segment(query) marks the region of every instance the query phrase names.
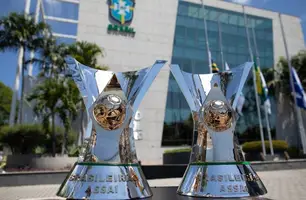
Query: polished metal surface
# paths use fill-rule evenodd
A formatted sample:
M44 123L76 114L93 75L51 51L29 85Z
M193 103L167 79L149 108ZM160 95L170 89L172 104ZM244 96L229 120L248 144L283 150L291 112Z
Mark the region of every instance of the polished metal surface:
M256 196L260 193L266 193L266 190L259 178L256 183L261 186L258 193L252 193L254 184L246 184L247 181L240 184L238 188L243 188L244 192L239 189L240 192L236 192L237 186L233 184L233 194L217 188L228 187L223 181L217 181L207 186L208 182L203 183L208 172L211 175L221 175L226 172L229 175L243 175L244 171L238 170L239 166L239 162L244 160L239 151L238 146L236 142L234 133L238 115L235 111L237 106L239 96L245 83L253 63L246 63L229 71L211 74L193 74L181 71L179 65L171 65L171 71L184 95L191 109L194 121L193 145L190 160L190 164L186 171L181 184L178 190L178 194L189 196L208 197L212 195L216 197L241 197ZM208 136L211 136L212 147L208 155ZM213 163L223 163L219 165Z
M141 69L137 71L123 72L102 71L85 66L81 64L71 57L67 57L66 62L69 69L67 73L71 75L82 95L86 109L88 122L80 155L77 164L71 171L81 173L84 177L95 163L94 168L96 174L109 175L114 170L119 173L119 165L126 164L138 164L132 129L133 125L132 119L136 112L143 97L162 67L163 67L166 61L156 61L154 65L150 67ZM71 199L77 199L84 194L84 187L78 186L85 184L82 182L68 180L62 184L67 188L75 188L69 197ZM138 186L147 190L143 193L135 192L131 198L127 192L124 199L135 198L142 198L151 196L150 188L142 175L132 176L135 178L139 177L140 182L143 184ZM117 199L115 194L105 193L100 192L85 198L89 199ZM123 184L117 185L118 193L123 197L119 191L125 191ZM68 198L65 193L60 190L58 194L63 197ZM128 167L130 174L133 174L133 168ZM107 182L105 186L109 188L112 183ZM135 187L132 185L127 183L127 187ZM104 164L113 164L111 166ZM92 187L94 187L88 183Z
M225 102L218 100L213 100L208 102L204 105L203 112L203 120L205 125L212 130L216 132L220 132L224 131L228 129L232 126L232 122L234 117L231 109Z
M267 193L266 189L257 174L247 162L222 163L218 162L211 163L194 163L189 165L184 176L182 181L178 189L178 194L186 196L203 197L225 198L240 197L247 197L258 196L263 195Z
M91 163L78 163L67 177L64 184L61 187L57 195L64 197L68 199L115 199L125 199L144 198L152 196L152 193L147 181L144 176L140 167L138 164L113 164Z

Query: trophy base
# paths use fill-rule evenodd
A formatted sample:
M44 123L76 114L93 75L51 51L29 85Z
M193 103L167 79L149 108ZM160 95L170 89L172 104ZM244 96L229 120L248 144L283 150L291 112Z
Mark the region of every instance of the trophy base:
M57 196L63 197L67 199L84 199L88 200L115 199L136 199L147 198L152 196L152 192L149 186L147 181L144 176L141 168L139 164L120 164L98 163L76 163L60 187L58 191Z
M256 173L252 168L248 162L206 162L204 163L193 163L189 164L187 168L177 192L180 195L196 197L203 197L226 198L233 198L254 197L266 194L267 191L264 185Z

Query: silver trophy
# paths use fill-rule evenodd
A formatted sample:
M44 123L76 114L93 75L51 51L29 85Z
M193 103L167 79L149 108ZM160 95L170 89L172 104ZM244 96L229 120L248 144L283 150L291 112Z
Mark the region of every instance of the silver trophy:
M235 68L231 71L227 71L213 74L193 74L181 71L179 65L171 65L171 71L184 95L190 107L194 122L194 136L191 154L190 161L180 185L177 191L178 194L186 196L223 198L260 196L268 192L258 176L249 163L245 161L238 147L234 133L238 115L235 110L237 106L239 96L247 79L249 72L254 63L246 63ZM208 144L211 140L211 145Z
M82 95L87 113L88 123L85 138L80 155L76 163L58 191L57 195L69 199L123 199L146 198L152 196L152 192L138 162L137 158L132 130L133 126L131 122L145 94L162 67L163 67L166 61L157 61L153 66L136 71L126 72L115 72L99 70L87 67L77 62L74 58L68 57L66 61L71 75Z

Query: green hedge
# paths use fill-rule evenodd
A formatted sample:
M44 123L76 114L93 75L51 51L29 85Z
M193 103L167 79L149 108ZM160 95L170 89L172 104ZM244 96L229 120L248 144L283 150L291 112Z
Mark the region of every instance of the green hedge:
M191 152L191 148L180 148L182 149L176 149L166 150L165 149L164 154L176 153L187 152Z
M52 134L48 132L44 131L41 125L35 124L33 125L18 125L11 127L5 126L0 129L0 143L9 146L14 154L28 154L37 153L41 154L46 153L52 153ZM64 134L64 129L57 126L56 131L56 151L57 153L61 152L61 147L63 142ZM76 134L71 131L68 135L68 139L67 144L68 146L74 144L76 140Z
M262 145L261 141L253 141L251 142L247 142L242 145L242 150L246 153L257 153L262 152ZM288 149L288 145L286 141L278 140L274 140L272 141L274 152L278 153L278 152L282 153ZM265 145L267 153L268 152L270 152L270 146L269 141L265 141Z

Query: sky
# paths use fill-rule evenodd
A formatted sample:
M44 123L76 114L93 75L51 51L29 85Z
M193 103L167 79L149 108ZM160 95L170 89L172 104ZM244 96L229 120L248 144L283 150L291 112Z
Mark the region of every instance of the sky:
M304 38L306 38L306 0L223 0L225 1L234 2L239 4L248 5L254 7L265 9L292 15L300 17L304 34ZM0 61L1 65L0 80L5 84L13 88L14 83L17 64L17 52L8 52L6 53L0 53ZM10 12L15 11L19 12L23 11L24 5L24 0L0 0L0 17L6 15ZM56 12L61 9L60 4L54 4L52 11ZM32 1L31 12L33 12L35 8L35 0ZM55 0L44 0L48 2L52 2ZM69 9L63 8L64 10L69 11Z

